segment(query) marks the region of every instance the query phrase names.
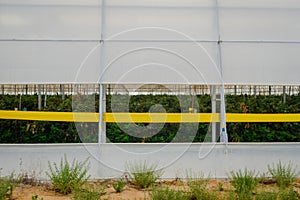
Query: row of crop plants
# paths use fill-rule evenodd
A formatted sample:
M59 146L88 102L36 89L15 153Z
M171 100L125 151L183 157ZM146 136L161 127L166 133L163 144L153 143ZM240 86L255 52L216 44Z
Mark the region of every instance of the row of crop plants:
M0 122L0 143L67 143L90 142L97 142L98 127L98 123L84 123L78 124L63 122L31 121L10 120L1 119ZM121 100L128 98L124 95L115 95L114 98L118 99L117 103L111 101L112 95L107 95L106 102L107 112L112 112L112 103L115 110L128 106L130 112L149 112L152 106L158 104L162 105L166 112L188 112L189 107L198 104L197 111L201 113L207 113L211 112L211 97L208 95L200 95L195 98L187 95L176 96L168 95L135 95L130 97L129 105L123 105L127 102ZM280 123L265 123L227 123L227 129L229 136L229 141L242 142L300 142L300 122ZM287 96L284 104L283 97L278 95L265 96L235 95L226 95L226 108L228 113L300 113L300 95ZM173 140L179 128L179 124L164 124L163 128L157 134L152 137L145 138L141 137L135 137L128 134L115 123L107 123L107 135L108 141L117 143L136 142L169 142ZM96 112L98 109L98 96L94 95L88 96L66 96L64 101L60 96L47 96L47 105L42 109L45 111L70 112L75 110L80 111L92 111ZM0 95L0 110L5 110L24 109L29 111L33 111L37 110L37 95L23 95L20 99L20 96L8 95ZM188 141L203 142L210 125L207 123L199 123L196 135L187 135L183 138L179 138L181 142ZM187 131L196 124L185 124ZM133 124L127 124L123 127L127 127L130 131ZM185 102L184 105L180 105L178 98ZM145 126L148 124L139 124L139 126Z

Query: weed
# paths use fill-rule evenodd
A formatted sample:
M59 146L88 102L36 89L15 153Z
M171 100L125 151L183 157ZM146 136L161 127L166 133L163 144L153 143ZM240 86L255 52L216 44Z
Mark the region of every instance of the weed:
M76 188L74 191L74 195L73 195L72 199L77 200L99 200L104 193L104 187L100 188L98 188L93 185L86 184L85 187L80 188Z
M207 186L209 182L209 178L205 178L203 172L196 173L191 171L186 171L187 183L190 188L197 187L201 187L199 188L205 189Z
M219 192L220 191L224 191L224 184L222 182L218 182L217 187Z
M245 171L239 170L235 172L233 171L229 174L231 174L230 181L231 185L234 187L239 199L252 199L252 192L257 190L258 180L257 176L254 171L249 170L246 168L243 170Z
M113 183L112 185L116 192L118 193L122 192L126 184L126 182L124 180L120 179L118 179L117 182Z
M163 188L159 187L155 187L151 193L150 194L153 200L185 200L189 200L189 197L182 192L183 191L178 191L170 189L169 187Z
M274 163L273 162L272 166L268 165L267 167L269 172L276 183L280 188L283 188L290 187L293 183L298 174L296 171L296 168L293 168L292 164L290 162L286 165L283 165L280 160L276 165L276 167Z
M59 165L55 163L53 163L53 167L50 162L48 162L49 170L50 168L50 173L47 172L47 176L51 179L52 183L57 191L63 194L68 194L72 192L75 188L79 188L81 186L86 183L86 182L89 177L87 174L89 167L87 163L88 159L84 160L83 162L79 162L74 159L70 165L68 161L67 162L67 158L65 154L64 159L64 161L62 158Z
M288 187L290 188L280 188L279 192L278 193L278 199L283 200L299 200L300 198L300 194L297 192L293 190L293 186Z
M15 187L18 183L19 182L18 179L15 179L15 175L12 172L10 176L2 177L0 172L0 200L5 200L6 198L11 199L12 197L13 191Z
M269 192L267 191L263 191L257 194L256 195L255 200L277 200L277 193L273 191Z
M207 188L209 182L209 178L205 178L203 172L195 173L191 171L187 171L187 183L190 189L189 193L188 194L188 198L194 200L194 199L199 200L213 200L218 199L218 197L215 191L209 191Z
M129 173L129 177L130 177L132 183L136 186L140 188L147 188L152 185L162 176L163 172L161 169L158 169L157 164L148 165L146 161L142 162L141 160L140 162L136 162L132 163L130 162L126 164L126 169Z
M34 195L30 198L33 200L38 200L38 195L36 195L38 194ZM43 200L43 198L39 199L42 200Z

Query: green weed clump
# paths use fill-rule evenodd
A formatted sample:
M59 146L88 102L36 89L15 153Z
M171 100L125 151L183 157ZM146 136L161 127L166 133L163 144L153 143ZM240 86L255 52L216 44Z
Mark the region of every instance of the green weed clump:
M150 194L151 198L152 196L152 200L188 200L190 199L188 195L184 194L185 193L179 190L178 191L170 189L169 187L164 188L160 187L155 187L151 193Z
M116 192L119 193L123 191L126 184L126 182L124 180L120 179L119 179L114 183L112 183L112 185Z
M75 188L73 197L71 198L74 200L100 200L102 195L104 194L104 187L98 187L94 185L89 184L85 184L84 187L79 188Z
M270 165L267 166L268 170L272 177L280 188L284 188L289 187L292 185L296 178L298 174L296 171L296 167L295 169L290 162L286 165L282 164L280 160L276 165L273 162L272 166Z
M242 171L241 169L237 171L231 171L230 173L230 177L229 177L231 185L235 188L236 193L239 199L251 199L253 198L252 195L253 192L256 192L258 183L258 178L254 171L249 170L246 168Z
M0 173L0 200L11 199L12 197L13 191L15 187L16 186L18 181L15 180L15 177L13 173L12 172L10 176L2 177L1 176L1 170Z
M48 161L48 165L50 172L49 174L47 171L47 176L49 177L52 182L52 183L57 191L63 194L68 194L72 192L77 188L79 188L86 183L89 176L87 175L89 167L88 160L88 159L84 160L83 162L79 162L74 159L73 160L71 164L68 161L66 156L65 154L64 159L61 159L59 166L57 163L53 163L53 165L49 162Z
M218 196L216 192L208 189L209 179L209 177L205 178L204 173L202 172L196 173L191 171L187 171L187 183L190 189L187 195L188 195L188 199L195 200L193 199L200 200L214 200L218 199Z
M148 164L145 160L144 162L140 161L141 162L133 162L135 163L130 162L126 164L126 170L128 171L131 182L136 186L142 189L147 188L151 186L159 179L160 179L163 173L164 172L160 169L158 169L158 165L156 164Z
M277 192L273 191L263 191L257 194L256 195L255 200L277 200Z

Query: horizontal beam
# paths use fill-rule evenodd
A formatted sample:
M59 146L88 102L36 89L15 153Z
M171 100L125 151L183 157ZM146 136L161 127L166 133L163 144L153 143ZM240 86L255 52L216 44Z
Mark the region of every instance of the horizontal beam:
M135 122L136 123L200 123L219 122L219 113L104 113L104 121L108 123L118 122L121 123ZM12 111L0 110L0 119L19 120L27 120L50 121L75 122L99 122L99 113L77 112L49 112L27 111ZM300 122L300 113L286 114L254 114L250 113L246 114L240 113L226 113L227 122Z

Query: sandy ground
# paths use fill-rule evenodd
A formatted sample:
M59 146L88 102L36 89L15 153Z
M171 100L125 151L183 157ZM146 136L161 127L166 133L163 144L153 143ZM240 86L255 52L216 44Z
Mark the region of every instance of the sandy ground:
M27 184L19 184L15 189L13 193L13 199L16 200L71 200L73 195L72 194L64 195L60 194L54 190L50 184L43 184L35 186ZM101 197L101 200L150 200L151 198L150 194L151 190L144 190L138 189L133 186L127 184L124 189L121 193L116 193L112 186L111 181L107 182L104 185L103 181L92 181L89 183L98 187L105 187L104 193ZM162 180L155 185L162 186L167 186L173 189L185 190L187 187L186 183L179 180ZM227 181L223 180L211 180L209 183L209 189L216 190L220 190L220 185L222 185L223 192L220 192L220 195L225 192L233 189ZM296 180L295 183L296 190L300 193L300 180ZM270 188L274 187L274 183L273 185L263 185L264 188ZM37 197L35 199L32 197Z

